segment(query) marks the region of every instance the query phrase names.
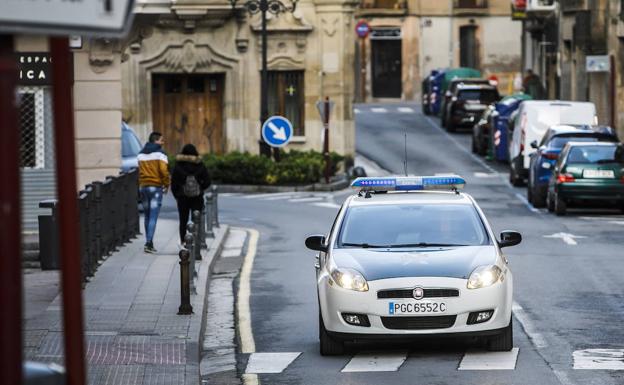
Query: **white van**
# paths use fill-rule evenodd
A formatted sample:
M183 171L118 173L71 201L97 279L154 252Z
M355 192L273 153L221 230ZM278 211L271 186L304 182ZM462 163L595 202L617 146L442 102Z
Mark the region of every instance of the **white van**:
M530 154L537 151L529 144L534 141L539 142L550 126L563 124L592 125L597 124L596 109L594 104L590 102L558 101L523 101L519 108L514 127L512 139L509 144L510 164L510 182L516 186L522 185L528 174L528 169L530 161Z

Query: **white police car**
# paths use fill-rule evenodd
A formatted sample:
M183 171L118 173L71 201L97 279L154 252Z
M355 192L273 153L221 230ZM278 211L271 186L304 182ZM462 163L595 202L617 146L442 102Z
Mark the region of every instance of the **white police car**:
M499 241L494 235L483 213L472 197L457 190L466 185L462 177L454 176L421 177L358 178L351 185L360 192L347 199L338 214L328 236L317 235L306 238L306 247L319 252L317 266L320 349L322 355L342 354L346 341L417 337L425 335L467 336L485 338L491 351L509 351L513 346L512 323L512 274L501 248L521 243L521 234L513 231L503 231Z

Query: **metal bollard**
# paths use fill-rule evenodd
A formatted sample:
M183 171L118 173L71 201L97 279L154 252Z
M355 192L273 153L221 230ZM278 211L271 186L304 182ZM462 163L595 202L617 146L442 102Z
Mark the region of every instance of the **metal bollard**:
M204 196L204 214L205 218L204 220L206 228L206 236L210 238L214 238L213 224L212 219L212 213L213 209L212 204L212 192L207 192Z
M192 293L196 295L196 290L194 278L198 275L195 268L195 255L193 251L195 242L194 237L194 225L192 222L187 224L187 233L184 240L185 242L185 248L189 251L190 255L190 267L191 287Z
M190 302L190 290L191 280L189 272L189 263L190 253L187 249L183 249L179 251L180 263L180 272L181 294L181 302L177 315L186 315L193 314L193 310L192 306Z
M194 251L196 260L202 260L201 252L201 248L206 248L207 246L205 240L205 234L204 230L202 226L202 216L200 210L193 210L192 215L193 222L195 225L195 232L194 236L196 240L195 245Z
M219 227L218 210L218 189L216 185L212 185L211 187L212 195L212 212L213 224L215 227Z

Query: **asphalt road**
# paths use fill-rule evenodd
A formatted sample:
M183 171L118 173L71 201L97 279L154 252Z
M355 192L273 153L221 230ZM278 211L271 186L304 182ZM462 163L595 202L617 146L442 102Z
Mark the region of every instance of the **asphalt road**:
M280 373L262 373L257 376L261 384L474 384L624 384L624 334L622 327L624 273L624 216L616 211L572 210L568 216L561 218L526 205L525 190L508 185L505 166L488 163L470 154L470 136L466 133L448 135L439 127L437 119L423 116L416 104L356 105L357 151L393 173L404 173L404 136L407 132L407 167L410 174L427 175L452 172L464 176L467 181L466 192L476 198L496 232L506 229L519 230L524 236L523 244L506 250L514 276L515 301L514 318L514 345L520 350L510 370L459 370L461 363L478 347L459 340L429 340L410 345L361 346L342 357L321 357L318 352L318 314L313 253L305 248L303 242L307 235L327 232L340 204L350 192L243 195L223 196L220 204L222 220L235 226L256 228L261 234L251 276L251 322L256 354L239 354L239 372L246 372L249 362L261 357L256 353L280 353L268 357L266 367L277 366L282 359L286 360ZM352 373L341 372L347 364L367 353L380 357L401 357L405 360L395 371L375 371L386 368L380 361L369 363L367 371ZM496 357L485 355L485 364L496 362ZM283 353L301 353L289 356Z

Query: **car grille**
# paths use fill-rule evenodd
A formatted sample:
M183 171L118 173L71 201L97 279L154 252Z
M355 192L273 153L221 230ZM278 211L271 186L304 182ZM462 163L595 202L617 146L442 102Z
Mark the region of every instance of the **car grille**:
M410 316L380 317L385 328L399 330L413 330L436 329L448 328L454 325L456 319L456 315L451 315L449 316Z
M455 297L459 297L459 289L439 288L424 288L424 298L432 298ZM394 289L392 290L381 290L377 292L378 299L401 298L413 298L413 289Z

